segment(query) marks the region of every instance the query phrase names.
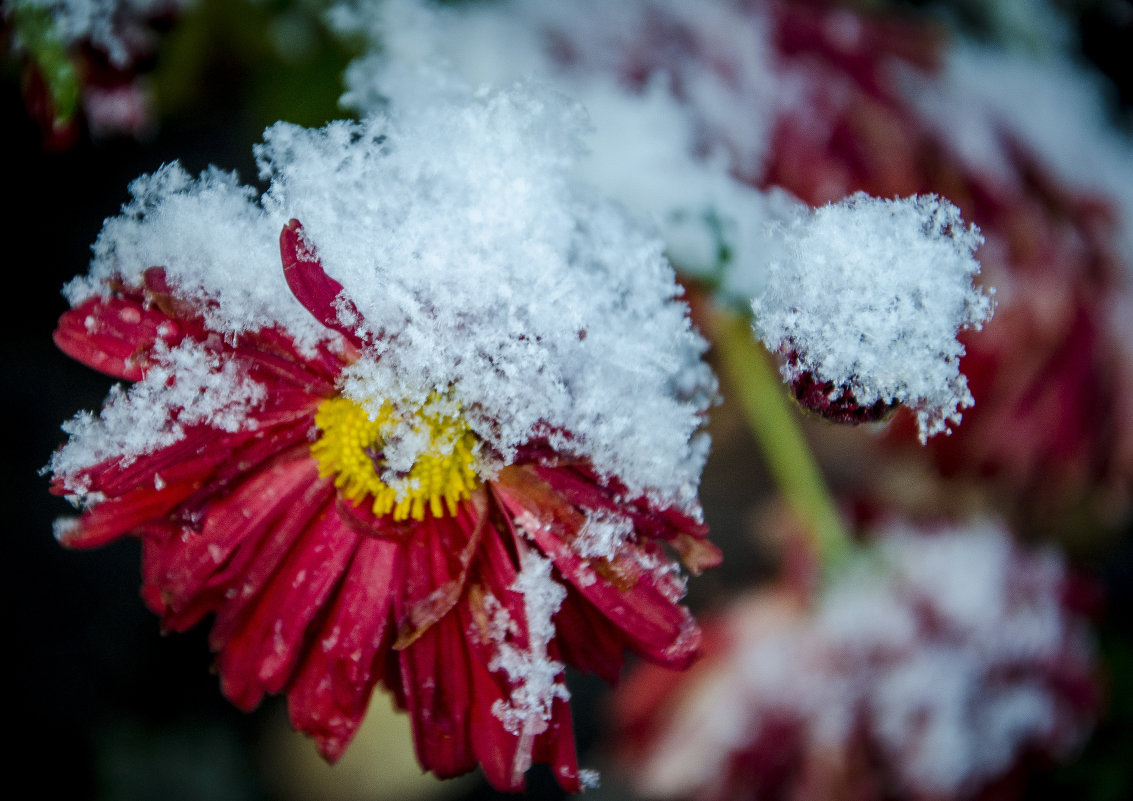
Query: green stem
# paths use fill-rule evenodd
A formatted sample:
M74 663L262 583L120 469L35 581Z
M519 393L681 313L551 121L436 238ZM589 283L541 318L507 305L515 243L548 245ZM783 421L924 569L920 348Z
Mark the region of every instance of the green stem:
M852 544L810 447L803 434L797 412L784 389L782 381L767 351L754 340L750 325L746 319L721 310L715 317L714 344L718 352L722 368L764 454L769 469L785 501L810 534L826 573L849 555Z

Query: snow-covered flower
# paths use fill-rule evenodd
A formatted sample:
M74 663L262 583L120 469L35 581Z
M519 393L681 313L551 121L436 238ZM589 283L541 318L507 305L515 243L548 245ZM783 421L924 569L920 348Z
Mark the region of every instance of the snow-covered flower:
M972 254L982 240L973 226L964 226L957 207L932 195L892 201L872 198L863 193L820 208L798 222L789 234L790 248L785 258L769 263L767 287L753 300L754 326L759 338L773 351L785 356L783 371L801 405L839 422L860 422L879 419L899 405L914 411L921 440L947 430L974 403L958 364L965 349L957 339L959 331L980 328L991 315L991 297L972 284L980 269Z
M697 430L716 389L662 248L610 205L567 180L580 129L573 104L520 86L456 104L307 130L284 124L270 128L256 154L270 189L259 199L233 176L213 169L195 179L173 164L132 184L133 200L103 227L89 274L67 286L72 307L54 335L64 352L133 385L115 390L99 416L83 414L65 426L71 437L51 461L55 490L83 505L82 517L59 522L59 539L86 548L133 534L143 542L143 596L170 630L183 630L214 614L211 638L223 692L242 709L254 707L265 693L286 693L293 723L332 761L346 748L379 682L411 716L420 763L442 777L481 767L494 787L517 791L530 764L549 763L564 789L581 788L563 672L567 664L615 680L626 648L661 664L683 668L699 650L700 632L681 600L685 585L674 552L694 572L717 563L695 496L707 444Z
M973 401L959 367L959 331L979 328L991 315L990 295L973 284L980 268L972 253L982 240L951 203L930 193L824 198L815 210L795 197L811 187L765 180L778 156L780 125L800 114L822 115L826 106L804 67L792 65L793 49L827 15L818 38L841 31L848 50L896 38L825 9L825 5L723 2L706 9L670 0L632 0L614 5L585 1L565 7L523 0L453 10L422 0L398 0L379 6L343 3L334 18L338 26L370 32L380 47L350 66L344 102L364 110L427 93L449 96L531 72L581 100L598 132L590 155L579 164L578 176L620 200L632 213L655 225L665 239L669 256L686 277L713 284L719 302L752 310L758 337L784 360L783 373L801 404L842 423L877 420L899 405L914 411L921 441L952 427Z
M515 0L454 6L414 0L370 4L343 1L334 19L345 28L369 32L380 45L348 69L346 102L362 110L428 90L449 94L534 73L585 103L596 131L593 150L577 172L657 227L682 278L709 283L714 299L739 309L759 305L771 348L780 348L796 396L829 417L859 420L884 416L898 398L914 410L914 426L898 413L889 440L904 442L949 425L953 412L964 409L964 424L930 440L927 453L947 472L990 480L1044 520L1050 511L1088 504L1117 521L1130 509L1128 479L1133 473L1133 357L1129 324L1133 291L1133 144L1114 126L1101 80L1073 62L1046 3L1027 3L1031 35L1048 36L1048 46L1026 50L971 42L914 16L817 0L726 0L706 6L673 0L577 1L568 4ZM890 327L872 350L860 348L861 329L838 338L832 318L821 344L788 329L790 308L813 308L816 322L845 288L876 328L888 303L910 311L937 300L942 316L902 316L913 328ZM860 223L887 213L925 222L925 237L893 225L864 237ZM872 270L840 270L857 283L838 283L842 252L874 257ZM975 263L983 285L995 288L996 317L973 334L987 310L986 296L972 287ZM885 360L888 343L919 343L917 359ZM816 357L801 370L791 339L804 339ZM945 258L905 261L901 241ZM954 205L964 222L941 229L933 222ZM830 353L841 353L826 376L814 370ZM939 216L925 207L930 196L940 197Z
M1067 757L1089 732L1100 701L1093 647L1084 615L1069 603L1071 577L1054 551L1028 551L1016 545L1002 527L988 522L923 530L893 522L878 534L874 553L851 565L812 602L786 587L763 591L736 602L705 628L705 658L681 676L648 666L632 674L615 699L623 769L636 788L647 797L713 799L753 798L814 799L1008 799L1016 796L1009 778L1029 759Z

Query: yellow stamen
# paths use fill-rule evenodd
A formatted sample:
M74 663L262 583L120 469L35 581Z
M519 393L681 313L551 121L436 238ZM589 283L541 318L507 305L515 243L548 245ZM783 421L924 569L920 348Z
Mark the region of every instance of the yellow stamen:
M419 410L406 421L389 401L382 405L375 419L361 405L342 396L321 402L314 418L321 435L310 447L322 477L334 477L335 485L344 497L358 504L372 496L372 512L377 515L393 514L394 520L423 520L427 510L435 517L455 515L459 501L468 498L479 483L473 465L477 439L462 418ZM428 445L415 460L407 473L393 471L385 461L384 451L390 435L411 430L413 436L428 436Z

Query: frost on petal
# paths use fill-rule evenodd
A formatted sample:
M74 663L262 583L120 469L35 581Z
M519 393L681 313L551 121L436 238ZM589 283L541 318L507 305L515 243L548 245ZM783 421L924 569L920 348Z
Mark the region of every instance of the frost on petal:
M71 439L53 455L49 468L58 476L71 477L105 460L114 459L124 466L133 460L179 441L190 426L207 425L219 431L233 432L250 425L246 412L264 400L265 387L244 374L239 362L223 360L219 355L190 340L174 348L156 347L146 376L126 390L115 386L99 415L81 413L62 427ZM83 486L67 486L68 491L81 495L85 494Z
M569 700L570 694L562 680L564 664L550 657L549 650L555 637L553 617L568 593L551 577L552 561L526 549L522 555L521 568L511 589L522 596L526 629L518 639L514 638L515 628L521 622L512 620L505 607L497 602L494 606L492 633L498 642L495 656L489 666L492 671L503 671L512 687L510 698L497 700L492 710L507 731L521 738L522 743L516 757L527 760L528 764L520 766L518 772L523 773L529 766L534 738L547 729L556 699Z
M254 189L240 184L237 175L210 168L194 179L176 161L136 180L130 185L131 201L123 206L121 214L106 221L93 248L93 257L88 275L70 281L64 292L73 307L90 297L105 294L109 285L144 286L146 270L162 266L169 290L194 307L212 329L231 335L277 325L284 327L300 347L309 346L327 338L328 331L313 320L288 289L280 264L279 234L287 220L266 214L257 202Z
M753 301L756 334L770 348L788 357L783 377L793 383L812 376L832 396L849 392L858 406L901 403L915 411L922 440L948 429L973 402L958 363L965 349L955 338L960 330L980 328L991 315L992 297L972 283L981 268L972 254L983 240L974 226L965 226L953 204L931 195L897 200L881 200L860 194L820 208L785 231L790 255L772 264L766 290Z

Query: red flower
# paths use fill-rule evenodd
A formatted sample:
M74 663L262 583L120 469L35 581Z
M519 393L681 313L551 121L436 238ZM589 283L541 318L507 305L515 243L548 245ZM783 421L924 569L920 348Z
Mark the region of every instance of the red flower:
M815 206L860 190L881 197L939 192L953 201L988 240L978 253L987 285L999 288L997 316L976 336L960 334L967 353L961 364L975 402L952 437L934 437L928 451L945 474L978 480L1019 499L1017 514L1031 525L1047 526L1070 509L1094 508L1096 518L1126 519L1129 507L1127 485L1130 472L1129 361L1120 308L1129 294L1121 240L1129 236L1120 198L1084 166L1076 183L1031 141L1030 133L1008 115L981 111L982 98L961 99L964 108L976 109L968 119L955 119L923 110L950 92L947 59L972 58L972 47L940 37L931 26L873 15L849 16L844 8L772 3L778 56L820 101L777 118L764 174L751 180L761 186L781 186ZM1071 128L1081 98L1068 93L1062 100L1067 140L1084 153L1108 147L1088 125ZM1010 85L1004 75L981 74L980 82L1037 99L1047 96L1037 90L1049 76L1066 77L1038 63L1029 87ZM979 141L1000 160L996 170L967 157L962 134ZM905 415L895 427L891 443L910 443L913 427ZM853 20L854 39L841 42L834 34L838 20ZM1115 162L1108 172L1120 175L1124 162ZM1036 109L1034 129L1044 114ZM913 75L915 91L904 84Z
M62 316L54 339L64 351L96 369L130 381L161 379L173 348L203 348L218 380L240 383L247 407L243 417L195 413L192 401L168 408L173 440L131 459L115 455L73 471L55 461L54 493L84 495L90 504L78 520L59 529L66 545L90 548L132 533L143 540L143 596L169 629L183 631L213 613L211 638L223 691L239 708L252 709L266 693L287 693L293 726L312 736L328 761L340 757L359 725L373 687L381 681L411 717L421 766L447 778L481 765L489 781L499 789L518 790L532 762L550 763L566 791L581 789L563 670L566 664L615 680L627 647L658 664L683 668L697 654L701 633L680 600L683 588L667 545L695 572L719 562L704 525L685 512L628 495L616 480L601 480L586 462L560 454L543 442L530 442L490 480L481 480L470 466L470 450L485 446L443 403L416 411L416 430L427 432L430 445L403 476L411 489L399 495L382 482L384 410L375 420L335 388L340 372L368 346L341 322L342 288L301 245L301 226L293 220L280 236L285 276L294 296L333 333L329 344L303 349L280 327L224 337L206 327L202 309L171 292L162 268L149 269L141 286L115 286L111 294L88 299ZM593 548L593 538L612 535L610 548Z
M786 582L736 600L704 626L704 658L679 677L650 665L631 674L613 701L619 761L637 791L648 798L838 800L913 799L1003 801L1019 798L1030 767L1069 757L1084 740L1097 717L1101 697L1096 660L1075 578L1053 552L1020 548L999 525L983 524L916 531L901 523L884 529L870 558L840 572L816 598Z

